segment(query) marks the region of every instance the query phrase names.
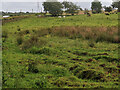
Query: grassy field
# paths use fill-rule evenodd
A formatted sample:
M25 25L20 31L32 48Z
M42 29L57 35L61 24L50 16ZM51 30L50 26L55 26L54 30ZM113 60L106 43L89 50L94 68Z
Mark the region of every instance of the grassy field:
M96 14L89 17L85 15L73 16L69 16L65 18L51 17L38 18L34 16L29 18L22 19L17 21L7 23L3 25L3 36L2 34L3 44L2 58L3 66L3 88L119 88L119 79L118 75L120 67L119 63L120 63L118 56L118 45L119 39L117 25L118 27L118 14L111 14L110 16L106 16L103 14Z

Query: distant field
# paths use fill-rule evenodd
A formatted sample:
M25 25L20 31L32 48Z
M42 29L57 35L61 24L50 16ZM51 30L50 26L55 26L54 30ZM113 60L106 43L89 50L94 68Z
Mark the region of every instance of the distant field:
M2 59L3 65L3 88L40 88L44 87L51 88L118 88L119 84L118 70L120 69L120 58L118 58L118 45L119 39L117 26L118 26L118 14L112 14L109 16L102 14L97 14L90 17L88 17L85 15L73 16L69 16L65 18L51 17L38 18L34 16L16 21L7 23L3 25L3 53Z
M15 27L19 25L20 26L23 28L27 28L31 27L29 28L34 27L32 28L37 27L45 27L60 26L117 26L118 24L118 15L116 14L112 14L108 16L107 16L103 14L97 14L93 15L90 17L85 16L87 15L70 16L66 17L66 18L50 17L43 18L39 18L32 16L34 17L24 19L19 21L18 20L16 24L16 21L15 24L11 23L8 23L13 25L11 26L15 26ZM24 26L23 24L24 22Z

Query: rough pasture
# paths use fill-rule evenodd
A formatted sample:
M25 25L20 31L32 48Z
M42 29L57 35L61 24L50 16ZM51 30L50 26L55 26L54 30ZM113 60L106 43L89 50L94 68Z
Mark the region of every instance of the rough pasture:
M42 18L32 17L26 18L16 21L7 23L3 25L3 33L2 37L3 41L3 55L2 59L3 63L3 88L118 88L119 84L119 79L118 75L120 67L119 62L120 64L120 59L118 56L118 42L111 42L111 40L116 41L118 40L117 32L118 18L116 14L111 14L108 20L106 15L102 14L97 14L90 17L88 17L85 15L73 16L69 16L65 18L51 17ZM97 41L94 39L98 39Z

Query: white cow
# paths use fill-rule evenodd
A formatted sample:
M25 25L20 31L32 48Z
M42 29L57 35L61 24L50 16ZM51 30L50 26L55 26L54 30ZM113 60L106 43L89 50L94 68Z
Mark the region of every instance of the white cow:
M61 18L61 16L58 16L58 18Z
M63 16L64 19L66 16Z

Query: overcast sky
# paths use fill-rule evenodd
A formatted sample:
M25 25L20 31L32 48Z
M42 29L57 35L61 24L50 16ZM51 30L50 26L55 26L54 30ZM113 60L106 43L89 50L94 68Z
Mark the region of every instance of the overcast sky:
M2 7L1 11L5 11L18 12L22 11L23 12L28 12L26 11L32 12L32 8L33 10L33 12L38 12L37 3L38 1L39 3L39 8L40 6L39 11L43 11L44 10L42 6L42 2L47 1L45 0L2 0ZM88 8L86 9L90 9L91 5L91 2L94 0L73 0L75 1L71 0L67 0L67 1L71 1L78 5L79 6L83 9ZM112 2L112 0L98 0L101 1L103 6L110 6ZM63 0L57 0L60 1L65 1Z
M5 2L42 2L47 0L0 0L0 1ZM94 0L66 0L66 1L79 2L92 2ZM100 0L98 1L105 2L112 2L112 0ZM57 0L60 1L65 1L63 0Z

